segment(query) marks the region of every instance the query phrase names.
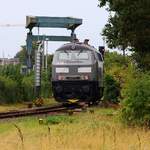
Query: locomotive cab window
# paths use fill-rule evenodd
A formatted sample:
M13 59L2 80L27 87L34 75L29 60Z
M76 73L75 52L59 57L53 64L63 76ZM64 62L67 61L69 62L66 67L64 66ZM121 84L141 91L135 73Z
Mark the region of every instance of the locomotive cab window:
M88 52L75 52L74 55L74 59L77 60L88 60L89 59L89 55Z
M71 60L71 56L70 53L64 52L60 52L58 56L58 59L61 60Z
M60 50L62 51L57 51L55 54L54 59L54 63L84 63L91 62L92 60L91 51L87 50Z

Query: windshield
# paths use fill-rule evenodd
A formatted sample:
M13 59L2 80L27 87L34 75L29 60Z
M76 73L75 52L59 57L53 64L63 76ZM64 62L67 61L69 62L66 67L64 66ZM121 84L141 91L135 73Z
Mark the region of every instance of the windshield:
M64 50L66 51L56 51L54 58L54 61L58 63L84 63L91 62L91 51L83 50L78 50L74 51L68 50Z

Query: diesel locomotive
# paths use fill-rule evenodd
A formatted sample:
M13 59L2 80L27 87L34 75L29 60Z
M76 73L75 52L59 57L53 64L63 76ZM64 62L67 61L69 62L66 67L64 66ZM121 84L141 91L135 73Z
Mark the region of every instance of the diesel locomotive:
M103 95L103 65L104 61L103 60L103 56L101 52L97 50L92 46L88 45L88 40L85 40L83 43L76 41L69 43L65 44L56 50L53 58L52 65L52 87L53 95L56 100L56 101L65 103L66 102L76 102L78 101L88 103L95 103L99 101Z

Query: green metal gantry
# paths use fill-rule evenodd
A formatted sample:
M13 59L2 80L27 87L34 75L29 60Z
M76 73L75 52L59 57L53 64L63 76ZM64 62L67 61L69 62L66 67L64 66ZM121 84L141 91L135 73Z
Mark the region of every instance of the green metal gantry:
M69 17L54 17L36 16L27 16L26 19L26 28L30 30L29 31L27 34L27 41L26 39L27 45L28 61L27 66L28 64L28 68L31 68L31 61L32 43L34 41L71 41L76 38L75 31L76 28L82 24L82 19ZM71 30L71 36L56 36L38 35L34 35L32 34L32 30L34 27L41 28L67 28L65 29Z

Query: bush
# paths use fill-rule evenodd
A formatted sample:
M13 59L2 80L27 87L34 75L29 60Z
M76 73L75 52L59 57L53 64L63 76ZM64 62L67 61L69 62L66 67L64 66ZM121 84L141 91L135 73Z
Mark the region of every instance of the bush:
M13 103L18 101L19 99L19 94L18 96L19 89L17 85L17 82L16 82L9 78L8 77L0 76L0 103Z
M41 97L46 98L48 98L52 96L51 79L50 81L50 73L48 70L47 74L44 70L42 73L41 88Z
M119 83L112 77L114 76L109 75L105 75L104 84L104 101L109 101L110 102L117 103L118 102L118 98L120 95L120 88Z
M34 98L34 76L32 75L28 76L25 76L22 81L21 86L22 84L22 100L25 101L32 101Z
M31 101L35 98L34 91L34 72L32 72L26 76L23 76L20 72L20 65L8 65L4 66L0 66L0 101L3 102L7 103L11 103L19 101ZM52 94L51 85L50 77L51 79L51 67L49 67L47 72L42 71L41 89L41 97L45 98L49 98ZM52 61L50 60L48 61L50 61L49 63ZM52 58L51 56L49 59Z
M125 99L122 103L123 106L121 116L123 120L124 121L132 125L138 124L140 125L149 124L150 126L150 75L148 74L144 74L131 81L129 81L128 88L125 89L124 94Z

